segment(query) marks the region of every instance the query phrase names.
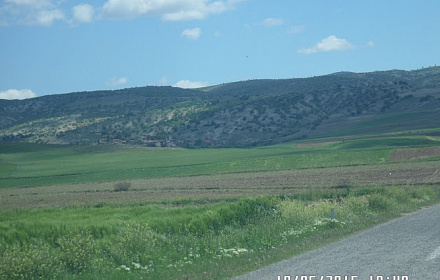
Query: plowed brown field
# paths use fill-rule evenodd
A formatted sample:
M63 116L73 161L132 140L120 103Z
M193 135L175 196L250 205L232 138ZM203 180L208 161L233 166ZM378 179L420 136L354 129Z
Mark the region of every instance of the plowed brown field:
M132 186L128 191L120 192L114 192L115 182L90 183L73 185L63 185L43 187L1 189L0 194L0 210L19 208L60 207L64 206L94 204L99 202L112 203L128 203L173 201L181 199L205 200L243 196L252 196L264 194L276 195L283 194L288 195L308 191L312 189L327 190L332 189L336 186L349 185L353 187L372 185L405 185L430 183L440 185L440 166L428 161L426 162L405 162L375 165L368 165L305 169L297 169L267 172L239 173L181 177L156 178L131 180Z
M398 149L394 150L394 151L390 159L390 162L408 161L424 158L436 156L440 156L440 146L432 146L434 147L414 148Z

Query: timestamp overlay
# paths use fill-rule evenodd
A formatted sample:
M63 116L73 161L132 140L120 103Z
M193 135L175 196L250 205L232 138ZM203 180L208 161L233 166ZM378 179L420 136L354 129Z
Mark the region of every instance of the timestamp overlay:
M321 248L297 256L235 278L234 280L348 280L440 280L440 205L436 205L382 224Z

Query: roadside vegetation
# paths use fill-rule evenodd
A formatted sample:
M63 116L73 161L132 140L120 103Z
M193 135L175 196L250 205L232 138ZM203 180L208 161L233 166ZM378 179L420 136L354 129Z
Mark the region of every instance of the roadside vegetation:
M164 207L149 204L109 206L102 203L88 207L29 210L9 210L0 213L0 279L225 279L319 246L375 224L439 201L434 187L425 186L401 188L394 187L386 188L369 187L358 191L330 192L312 192L296 196L264 196L240 199L232 202L221 202L197 207L185 205L176 208ZM331 209L334 209L335 217L331 219Z
M418 135L408 136L389 135L383 138L373 137L361 139L326 139L298 144L286 144L248 149L199 149L193 150L131 147L65 147L29 144L0 144L0 279L226 279L326 244L379 223L439 202L440 179L438 137Z

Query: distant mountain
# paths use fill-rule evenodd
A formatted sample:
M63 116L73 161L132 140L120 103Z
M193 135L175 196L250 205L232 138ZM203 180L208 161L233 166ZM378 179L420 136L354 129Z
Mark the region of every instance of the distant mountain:
M251 80L224 84L198 89L184 89L169 87L141 87L110 91L82 92L52 95L23 100L0 100L0 140L5 142L18 141L60 144L138 144L154 146L213 147L247 147L277 143L309 137L334 136L343 136L357 134L368 134L440 127L440 66L411 71L394 70L380 72L362 73L342 72L311 78L268 80Z

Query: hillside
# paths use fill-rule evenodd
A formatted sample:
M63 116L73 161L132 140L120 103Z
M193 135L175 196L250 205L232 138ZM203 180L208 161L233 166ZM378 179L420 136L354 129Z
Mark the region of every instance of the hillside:
M61 144L139 144L153 146L214 147L246 147L271 144L298 139L331 136L343 137L353 135L362 135L424 129L436 129L431 133L438 133L440 126L440 66L411 71L394 70L381 72L361 73L341 72L329 75L309 78L273 80L254 80L230 83L199 89L184 89L169 87L143 87L109 91L82 92L52 95L23 100L0 100L0 140L4 142L20 141L25 142Z

